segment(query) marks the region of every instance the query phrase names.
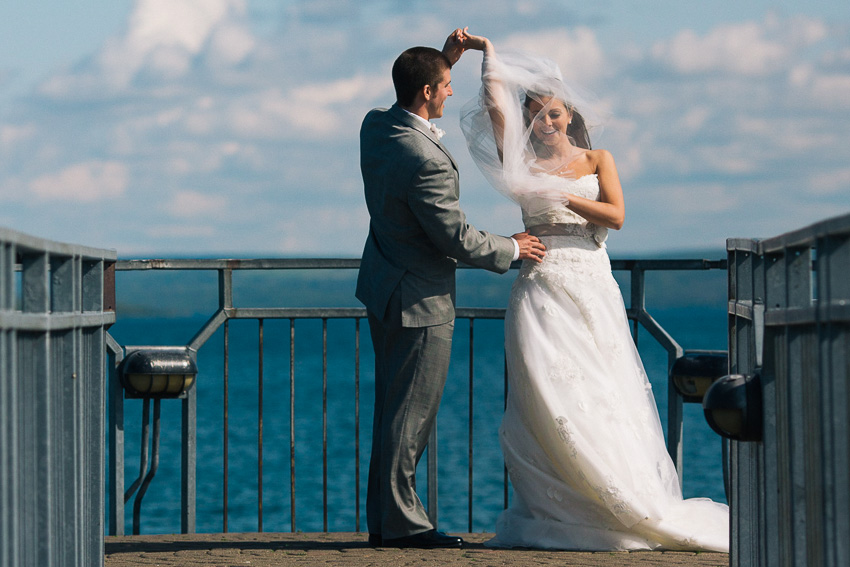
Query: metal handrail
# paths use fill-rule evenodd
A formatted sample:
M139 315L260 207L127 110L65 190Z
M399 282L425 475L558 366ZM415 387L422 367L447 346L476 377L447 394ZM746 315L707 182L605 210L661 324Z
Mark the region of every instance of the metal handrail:
M312 308L290 307L236 307L233 301L233 270L330 270L359 268L360 259L332 258L274 259L166 259L120 260L116 263L116 271L163 271L204 270L217 272L219 305L186 346L197 352L216 331L223 327L225 336L224 381L225 394L224 421L224 482L222 531L227 531L228 504L227 479L229 470L227 429L229 416L227 408L229 324L230 319L250 319L259 321L260 362L263 358L263 320L281 319L290 321L290 486L291 530L297 531L295 501L294 368L294 320L311 319L322 321L323 343L323 527L327 532L327 321L333 319L352 319L355 323L355 411L357 415L355 481L359 488L360 478L359 414L360 322L368 315L363 307L330 307ZM726 269L726 260L684 259L616 259L611 261L612 270L630 272L631 302L626 314L633 323L632 337L637 342L639 327L643 326L668 354L668 368L685 350L648 312L645 302L645 272L650 271L686 271ZM117 379L112 379L110 402L115 407L110 419L110 495L109 534L123 535L123 452L123 418L123 395ZM182 402L183 421L181 491L181 531L186 534L195 532L195 464L197 397L196 388L191 390ZM470 389L469 462L469 528L472 532L472 443L473 335L475 319L504 319L505 308L458 307L455 318L469 320L470 347L469 360ZM668 388L668 449L682 479L682 397L671 383ZM427 454L428 507L433 523L437 522L437 439L435 431L431 437ZM262 473L262 413L258 414L259 487L258 492L258 531L263 530ZM122 359L123 347L113 340L109 342L117 365ZM360 499L358 489L356 498L355 531L360 531ZM262 399L262 361L258 374L260 403ZM507 477L505 473L504 499L508 500ZM516 261L511 268L517 268L522 264ZM462 270L472 268L461 263Z
M103 397L106 366L104 344L105 329L115 322L113 264L117 256L114 251L46 240L0 227L0 566L41 566L45 565L98 566L103 565L103 494L104 434Z
M847 514L850 483L847 471L849 452L846 435L850 405L848 401L848 345L850 341L850 214L845 214L766 239L727 239L729 292L728 299L730 372L757 386L749 388L740 409L758 417L748 424L750 434L729 441L731 547L730 564L745 567L784 565L846 566L850 557Z

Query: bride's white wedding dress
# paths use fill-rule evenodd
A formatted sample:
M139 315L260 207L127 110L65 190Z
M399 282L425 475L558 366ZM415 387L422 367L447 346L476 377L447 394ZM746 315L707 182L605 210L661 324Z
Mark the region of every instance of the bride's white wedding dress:
M562 164L552 163L551 154L539 160L535 153L542 144L533 131L534 123L562 101L572 109L571 124L592 128L602 122L591 103L564 82L559 69L551 60L521 53L487 53L482 64L482 94L463 108L461 123L472 157L493 186L521 206L524 225L544 242L547 254L542 263L526 260L513 286L505 326L509 387L507 407L500 430L500 440L514 492L510 507L500 515L491 545L583 550L617 550L650 549L729 551L729 507L706 499L683 500L678 477L667 451L652 391L630 333L621 293L613 277L605 245L607 229L592 225L563 205L571 194L598 201L601 189L596 174L576 178L569 166L578 154L562 155ZM543 108L534 116L530 116L531 99Z
M557 224L559 235L540 236L548 251L543 263L525 261L513 286L505 326L509 387L507 407L500 429L500 440L514 492L511 506L500 515L490 546L591 550L626 550L647 549L728 551L729 531L728 506L705 499L683 500L677 474L665 446L663 434L652 390L631 336L620 289L614 280L604 242L607 231L588 223L565 207L547 208L533 216L527 211L541 208L521 202L526 227ZM600 189L595 174L575 179L563 179L565 192L596 200Z

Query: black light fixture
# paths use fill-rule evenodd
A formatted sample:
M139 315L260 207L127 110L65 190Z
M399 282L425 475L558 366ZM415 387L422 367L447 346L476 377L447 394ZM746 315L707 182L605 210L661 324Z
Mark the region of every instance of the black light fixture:
M723 437L738 441L760 441L762 437L762 404L760 375L751 375L734 374L724 376L711 385L705 395L703 402L704 413L708 423L713 430Z
M194 384L198 371L194 352L186 347L127 347L125 356L119 369L119 375L127 398L182 398Z
M702 403L705 394L711 384L723 376L728 372L728 357L726 351L686 351L683 356L676 359L670 370L670 378L676 390L682 397L684 402L695 403Z

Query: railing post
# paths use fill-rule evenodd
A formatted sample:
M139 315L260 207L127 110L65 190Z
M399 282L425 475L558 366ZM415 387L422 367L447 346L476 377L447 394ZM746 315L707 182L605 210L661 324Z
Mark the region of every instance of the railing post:
M47 241L0 228L0 566L25 567L47 565L98 566L103 564L104 470L104 410L105 372L104 345L105 328L114 322L114 313L103 312L103 267L111 252ZM20 306L17 302L15 263L20 262Z
M225 310L233 307L232 269L226 269L218 270L219 309Z
M20 468L19 395L15 352L17 339L16 330L10 326L0 325L0 452L0 534L0 565L6 566L19 565L21 561L19 543L21 539L19 519L21 515L19 488L21 484ZM15 309L14 275L15 271L15 245L0 239L0 316L13 313Z
M196 386L188 391L185 398L181 402L181 427L182 431L181 442L181 533L188 534L196 533L196 465L197 443L197 397L198 387Z
M821 397L824 459L823 464L823 482L826 494L822 502L824 523L823 530L824 563L831 566L850 564L850 490L847 484L847 472L850 468L850 449L847 442L847 427L850 423L850 351L850 318L847 313L850 297L850 234L824 236L818 246L817 267L819 301L822 312L819 316L819 354L821 367L831 379L823 378L819 390ZM828 427L829 424L843 424L843 427Z
M630 270L630 308L636 315L645 311L645 272L640 268L636 266ZM632 337L636 347L638 346L639 317L635 316L632 332Z
M850 265L850 214L761 241L739 240L726 243L730 254L730 371L757 382L759 395L746 398L745 410L761 416L761 429L753 442L732 441L730 449L731 564L735 567L824 565L828 567L847 565L850 558L850 484L847 473L850 454L845 436L850 420L847 374L850 339L850 289L847 276Z
M110 502L108 521L108 535L124 536L124 461L124 391L118 376L118 366L123 358L123 349L111 336L107 334L106 342L107 346L107 384L109 415L108 449L109 453L108 486Z
M680 486L684 486L683 465L683 400L681 396L671 380L667 380L667 423L668 427L667 436L667 443L668 453L673 461L678 474ZM668 375L670 369L678 358L677 354L673 352L668 352Z
M667 449L676 469L681 487L683 482L683 399L672 381L667 379ZM651 319L646 309L645 296L645 271L640 265L636 265L630 270L631 294L630 309L634 315L633 338L636 349L638 345L638 337L639 321L648 320L657 326ZM682 350L665 332L666 339L662 344L668 355L667 371L665 375L669 377L669 372L678 357L682 355Z
M20 385L23 404L21 419L24 434L33 442L22 442L20 448L22 464L20 500L38 513L27 514L21 526L23 544L21 564L53 565L57 558L55 523L52 503L56 487L49 475L55 459L50 449L55 441L52 429L54 398L54 391L49 382L50 362L49 340L46 332L18 332L18 348ZM22 312L45 314L49 311L49 265L47 252L37 252L22 255Z
M764 264L756 240L731 239L727 244L729 271L728 275L729 363L729 373L754 375L760 355L756 351L756 337L761 335L760 327L763 323ZM728 469L730 478L727 496L731 508L730 529L732 564L750 565L765 551L758 548L759 530L764 528L764 524L758 524L752 519L764 516L756 497L758 479L761 474L775 474L775 471L762 471L758 461L761 450L752 443L728 441ZM772 390L772 384L762 381L765 395Z

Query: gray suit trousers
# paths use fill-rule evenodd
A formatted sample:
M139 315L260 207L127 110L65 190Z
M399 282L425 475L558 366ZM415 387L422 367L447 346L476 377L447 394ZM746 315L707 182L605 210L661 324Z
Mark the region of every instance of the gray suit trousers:
M367 499L367 516L369 533L382 535L384 539L399 538L433 529L425 509L416 493L415 473L417 464L427 444L436 417L448 371L454 322L425 327L401 327L401 295L398 288L391 297L385 317L381 321L369 311L369 323L375 354L375 404Z

